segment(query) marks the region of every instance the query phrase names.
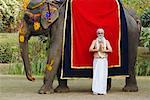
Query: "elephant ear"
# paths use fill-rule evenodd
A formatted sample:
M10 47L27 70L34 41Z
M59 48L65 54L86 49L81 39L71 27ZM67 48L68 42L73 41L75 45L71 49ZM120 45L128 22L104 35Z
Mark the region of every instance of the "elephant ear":
M59 14L58 7L55 5L50 3L49 5L49 9L47 4L47 6L44 6L44 7L41 14L41 23L44 29L47 29L53 22L54 24L54 21L58 18Z

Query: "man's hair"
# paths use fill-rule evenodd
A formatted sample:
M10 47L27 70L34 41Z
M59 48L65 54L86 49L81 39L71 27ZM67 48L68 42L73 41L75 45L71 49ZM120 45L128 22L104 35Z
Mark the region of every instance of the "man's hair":
M96 32L98 34L99 33L103 33L104 35L104 30L102 28L98 28Z

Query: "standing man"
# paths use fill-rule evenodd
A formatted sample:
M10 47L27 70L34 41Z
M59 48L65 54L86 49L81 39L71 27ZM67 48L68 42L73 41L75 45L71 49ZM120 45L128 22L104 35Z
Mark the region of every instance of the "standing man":
M108 64L107 57L109 52L112 52L112 48L108 40L105 39L104 34L104 30L102 28L98 28L100 29L97 29L96 34L97 32L97 38L94 40L93 40L91 45L89 49L89 52L93 52L94 53L93 57L94 55L93 66L93 77L92 88L93 94L100 95L106 94L107 88L107 84L108 68Z

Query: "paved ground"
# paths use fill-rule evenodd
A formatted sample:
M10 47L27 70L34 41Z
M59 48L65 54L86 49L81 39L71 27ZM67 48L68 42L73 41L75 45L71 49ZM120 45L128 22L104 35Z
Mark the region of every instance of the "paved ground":
M91 85L91 79L69 80L68 83L71 90L71 92L67 93L60 93L48 94L44 94L42 95L37 93L38 90L42 84L42 78L37 77L36 81L34 82L30 82L26 80L25 76L12 76L0 75L0 100L150 100L150 77L140 77L136 78L138 79L139 92L122 92L121 90L124 85L124 78L113 78L112 83L112 88L110 92L106 95L92 95L90 91ZM57 85L57 81L54 81L54 87L58 86Z

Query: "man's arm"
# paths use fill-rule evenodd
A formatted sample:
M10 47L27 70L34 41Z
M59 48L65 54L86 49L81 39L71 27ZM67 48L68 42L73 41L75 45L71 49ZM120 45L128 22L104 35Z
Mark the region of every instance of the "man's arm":
M106 47L107 49L103 51L107 53L109 52L112 52L112 48L108 40L106 40Z
M93 40L91 45L89 49L89 52L97 52L99 50L96 48L95 47L96 40Z

